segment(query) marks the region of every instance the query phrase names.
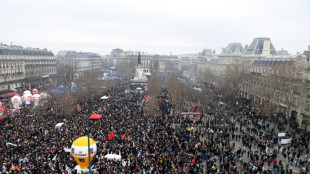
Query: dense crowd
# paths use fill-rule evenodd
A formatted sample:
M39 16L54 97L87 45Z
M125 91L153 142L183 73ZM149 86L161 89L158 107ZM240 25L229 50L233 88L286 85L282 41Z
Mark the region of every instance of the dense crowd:
M159 114L152 116L146 116L143 104L146 100L141 92L129 92L130 84L122 80L117 86L108 91L109 100L101 100L99 95L85 103L80 104L81 110L70 116L65 117L55 111L53 104L48 102L44 103L47 112L40 114L30 109L24 109L1 123L0 152L0 165L2 173L71 173L76 164L70 154L63 149L70 148L73 141L79 137L87 135L87 126L90 121L90 135L97 143L97 153L92 163L99 173L244 173L292 173L294 168L302 173L310 173L310 165L308 155L309 139L286 127L287 123L278 119L270 120L256 114L248 102L244 100L233 101L226 99L215 92L210 93L214 101L209 107L208 111L198 120L180 120L174 113L174 104L168 90L162 87L162 95L157 97ZM285 132L287 137L292 139L289 145L279 145L278 132ZM109 153L121 154L122 160L108 160L103 157ZM93 113L97 113L104 116L99 120L88 120L88 116ZM60 129L55 129L55 125L61 122L66 122ZM107 138L112 131L116 136L112 139ZM218 106L219 101L224 102L226 106ZM195 129L189 129L192 125Z

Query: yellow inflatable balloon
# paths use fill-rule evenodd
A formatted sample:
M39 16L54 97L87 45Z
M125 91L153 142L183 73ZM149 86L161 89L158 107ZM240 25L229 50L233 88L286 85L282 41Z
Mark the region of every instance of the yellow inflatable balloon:
M71 147L71 154L75 160L79 165L81 169L84 169L88 167L89 166L88 153L88 137L86 136L82 136L84 137L80 137L74 141ZM97 151L97 147L95 141L91 138L89 138L90 142L90 160L92 160L95 155Z

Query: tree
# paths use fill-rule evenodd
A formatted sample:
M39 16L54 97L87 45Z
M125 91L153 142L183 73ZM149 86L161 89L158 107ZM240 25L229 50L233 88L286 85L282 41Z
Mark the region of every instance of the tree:
M189 94L190 94L187 87L182 83L180 81L175 74L170 74L170 75L167 80L167 84L166 82L169 91L171 94L171 95L176 107L175 109L180 112L181 112L184 110L184 106L185 102L189 99Z
M298 106L301 101L299 98L304 85L302 78L302 72L305 68L303 62L297 59L296 61L291 60L287 61L282 61L276 62L274 66L270 68L272 72L266 76L262 76L261 80L263 84L261 87L256 87L256 92L258 92L262 98L262 105L261 110L262 114L266 116L270 116L276 113L280 106L285 107L287 116L290 116L290 112L293 108ZM296 120L296 118L293 119Z
M150 79L147 84L148 90L145 94L150 96L152 98L148 99L148 100L145 105L146 114L149 116L154 116L157 112L158 111L157 104L158 100L157 102L158 97L161 95L161 90L159 74L156 72L151 75Z
M223 76L217 78L216 82L216 86L219 91L224 94L231 99L236 99L239 95L240 88L244 81L244 80L246 77L245 71L242 66L238 65L229 65L226 70Z
M98 80L98 74L95 72L88 71L90 72L85 72L83 76L77 81L77 93L76 91L75 96L79 103L82 102L84 102L90 99L96 97L94 96L100 95L100 92L103 86L102 81Z

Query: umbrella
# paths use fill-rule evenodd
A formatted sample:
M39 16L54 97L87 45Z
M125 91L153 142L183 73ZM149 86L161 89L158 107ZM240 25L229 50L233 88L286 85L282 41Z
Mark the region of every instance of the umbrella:
M110 98L107 96L102 96L100 99L104 100Z
M138 87L139 88L135 88L138 90L142 90L142 88Z
M146 96L145 99L150 99L151 97L150 96Z
M96 120L100 119L101 117L102 119L102 115L95 113L89 117L89 119Z
M61 127L64 123L58 123L55 125L55 129L60 129Z

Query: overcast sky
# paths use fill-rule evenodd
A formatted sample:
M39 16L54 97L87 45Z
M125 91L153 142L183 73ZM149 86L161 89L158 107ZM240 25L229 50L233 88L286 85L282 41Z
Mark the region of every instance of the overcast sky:
M217 50L217 53L230 42L239 42L243 45L250 44L255 37L270 37L273 44L277 50L284 48L292 54L306 50L310 42L310 0L215 0L211 1L203 0L0 0L0 42L8 44L12 42L17 45L43 48L47 48L55 53L61 50L71 50L97 52L103 54L109 54L113 48L118 48L145 51L149 53L169 54L194 53L206 48Z

